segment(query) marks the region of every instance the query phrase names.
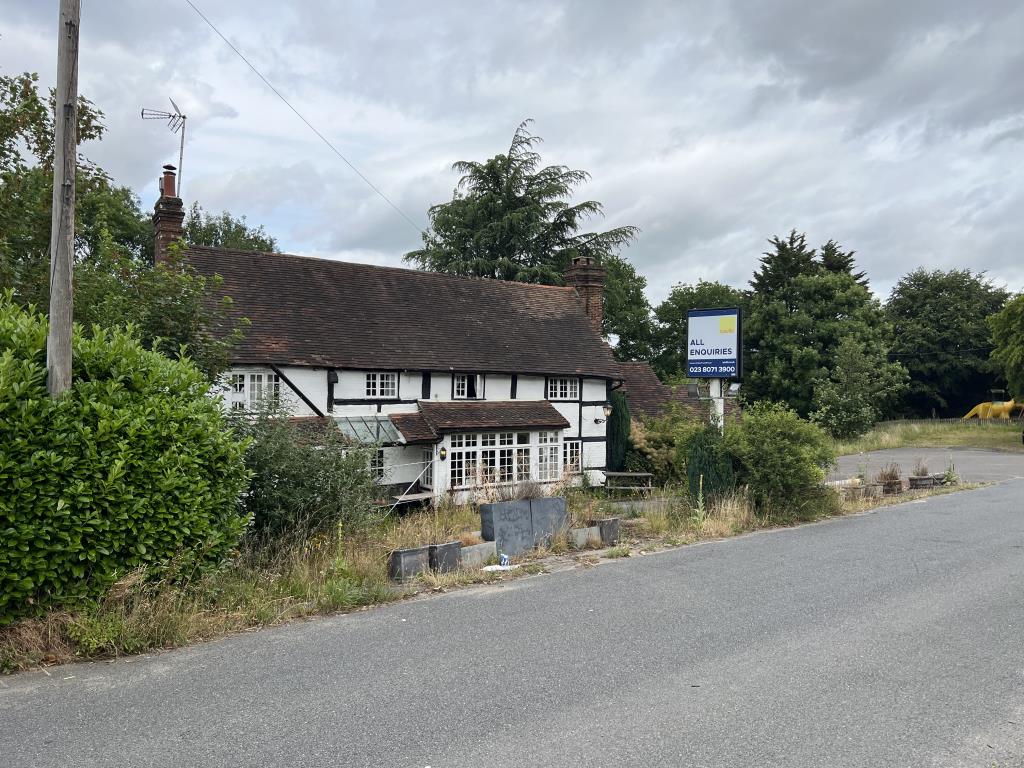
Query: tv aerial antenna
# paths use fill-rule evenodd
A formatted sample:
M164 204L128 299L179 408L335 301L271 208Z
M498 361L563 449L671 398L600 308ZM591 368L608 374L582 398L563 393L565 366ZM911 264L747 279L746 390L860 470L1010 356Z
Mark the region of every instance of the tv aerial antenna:
M178 184L178 196L181 197L183 155L185 139L185 132L187 116L183 114L173 99L169 98L174 112L145 108L141 109L141 117L145 120L165 120L172 133L180 133L179 161L177 170Z

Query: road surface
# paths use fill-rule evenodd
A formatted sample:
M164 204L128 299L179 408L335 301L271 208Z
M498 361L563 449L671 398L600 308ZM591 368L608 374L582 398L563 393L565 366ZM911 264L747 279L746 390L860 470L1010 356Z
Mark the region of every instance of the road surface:
M1024 482L1020 480L798 528L764 532L611 563L241 635L201 646L117 663L80 664L0 678L0 766L469 766L697 766L732 767L1024 766Z
M881 450L863 454L856 454L839 457L835 471L831 474L830 479L840 479L856 476L863 470L870 480L886 465L894 463L900 466L904 478L911 476L918 460L923 459L931 473L945 472L951 463L956 474L965 482L993 482L1016 478L1024 478L1024 453L1016 453L976 449L952 448L902 448Z

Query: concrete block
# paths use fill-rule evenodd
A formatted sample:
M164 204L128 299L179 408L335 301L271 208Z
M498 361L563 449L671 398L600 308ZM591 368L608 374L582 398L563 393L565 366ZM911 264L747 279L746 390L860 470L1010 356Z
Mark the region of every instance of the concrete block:
M394 550L389 554L388 569L389 578L400 581L406 580L426 570L429 566L429 547L425 546L415 548Z
M460 556L462 567L473 569L479 568L487 564L489 560L496 558L497 554L496 546L494 541L486 541L483 543L474 545L462 546Z
M569 529L565 498L561 497L542 497L530 500L531 516L531 521L535 546L550 543L553 537Z
M447 573L458 569L461 563L461 551L462 545L460 541L454 541L441 544L429 545L429 563L431 570L440 573Z
M609 546L617 544L619 540L620 532L620 518L616 517L590 521L592 525L599 528L602 543Z
M570 545L577 549L582 549L591 546L596 546L601 544L601 535L599 526L582 528L576 528L568 530L568 537Z

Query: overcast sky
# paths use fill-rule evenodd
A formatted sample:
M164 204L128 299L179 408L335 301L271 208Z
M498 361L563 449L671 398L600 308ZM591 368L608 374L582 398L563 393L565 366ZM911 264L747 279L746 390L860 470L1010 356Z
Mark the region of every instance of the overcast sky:
M883 298L900 275L918 266L983 270L1016 291L1024 282L1024 2L1005 0L803 0L732 2L549 0L542 2L194 0L213 22L358 168L422 228L429 205L449 199L457 178L449 167L457 159L483 159L506 150L517 123L532 116L546 162L586 169L594 178L579 194L603 202L607 217L593 226L637 225L642 235L625 253L649 282L648 295L657 303L677 283L707 279L745 286L768 237L796 228L817 245L832 237L853 250ZM189 116L183 197L263 223L285 251L395 266L419 242L417 233L304 126L182 0L83 0L79 90L106 111L108 136L83 150L152 207L160 165L177 161L177 140L159 123L140 120L140 107L167 108L171 96ZM36 71L51 85L56 59L56 0L0 0L0 73Z

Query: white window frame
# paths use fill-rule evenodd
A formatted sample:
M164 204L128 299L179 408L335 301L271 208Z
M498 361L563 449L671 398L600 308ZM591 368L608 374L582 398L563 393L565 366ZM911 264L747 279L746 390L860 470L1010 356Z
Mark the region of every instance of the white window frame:
M562 475L562 449L560 443L561 432L555 431L541 431L538 437L538 456L537 479L540 482L558 481Z
M483 376L479 374L454 374L453 383L453 399L483 399ZM474 394L469 394L471 379L473 384Z
M370 474L374 481L379 482L384 479L386 472L386 463L384 449L379 447L371 454L370 461Z
M433 489L434 477L434 468L433 459L434 453L432 449L424 449L421 454L421 461L425 466L420 479L420 485L425 488L429 489Z
M558 377L554 378L549 378L547 382L547 400L576 401L580 399L580 382L578 378L570 377Z
M582 472L582 440L577 440L568 439L563 442L563 464L565 472L569 474L578 474Z
M397 372L368 372L365 376L365 387L364 392L366 398L375 399L394 399L398 397L398 376Z

